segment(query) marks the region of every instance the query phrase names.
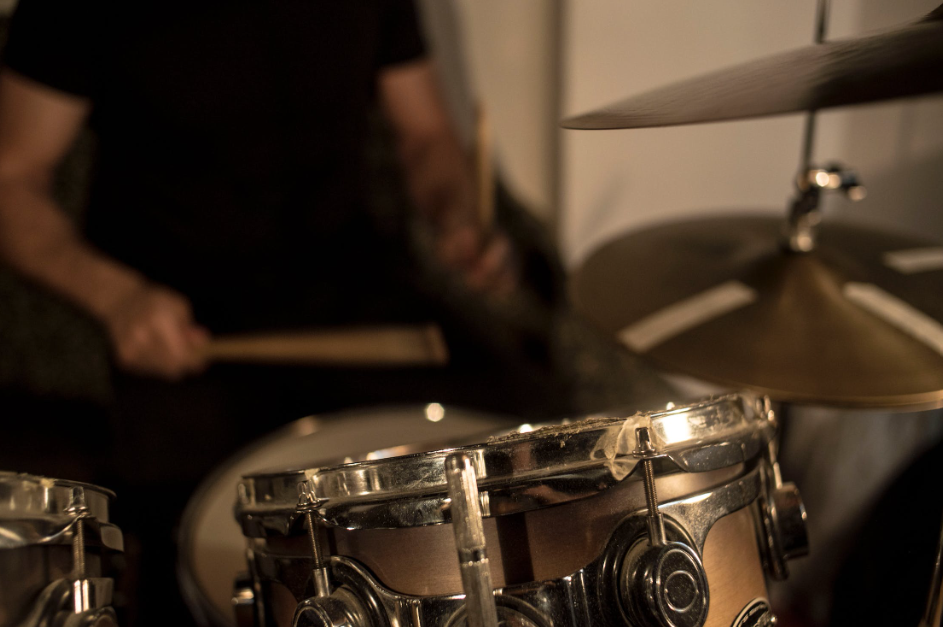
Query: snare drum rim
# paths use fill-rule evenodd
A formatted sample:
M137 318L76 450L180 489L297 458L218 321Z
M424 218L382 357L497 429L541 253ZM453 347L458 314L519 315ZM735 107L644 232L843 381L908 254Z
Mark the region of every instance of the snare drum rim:
M101 522L108 522L110 505L116 498L116 493L106 488L85 482L0 470L0 520L19 520L31 518L46 518L52 516L67 515L66 508L69 506L74 488L84 489L86 503L90 513ZM46 505L41 509L26 505L38 497L40 490L45 491L43 501Z
M483 515L487 517L531 510L591 496L632 475L638 462L633 454L636 426L652 426L657 452L664 457L658 464L659 472L698 472L726 467L754 458L774 434L766 400L747 394L731 394L669 409L618 417L595 417L563 426L547 427L491 439L481 444L303 470L247 474L240 483L236 514L247 536L254 537L288 532L298 504L299 482L319 501L313 511L325 525L353 529L406 527L450 523L444 461L450 453L465 452L475 464L483 503ZM571 495L573 480L593 479L594 487Z

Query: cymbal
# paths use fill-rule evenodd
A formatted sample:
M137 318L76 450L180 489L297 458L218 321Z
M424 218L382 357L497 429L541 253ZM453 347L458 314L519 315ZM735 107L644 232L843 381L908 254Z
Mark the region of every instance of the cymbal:
M810 46L735 66L656 89L563 121L561 126L572 129L612 129L656 127L738 119L815 110L922 94L943 90L943 10L941 6L923 21L879 34L855 39L837 40Z
M577 309L636 352L646 354L658 365L735 388L750 388L786 402L866 408L919 408L943 405L943 245L847 224L821 224L817 248L808 253L787 252L782 245L782 219L747 216L703 219L658 226L618 238L591 255L572 277L571 290Z

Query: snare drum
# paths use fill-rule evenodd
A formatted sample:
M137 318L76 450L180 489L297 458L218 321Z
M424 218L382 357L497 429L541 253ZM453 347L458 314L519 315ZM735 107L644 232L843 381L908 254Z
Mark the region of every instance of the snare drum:
M236 596L247 624L304 627L458 627L463 625L552 626L753 627L773 624L763 570L779 578L785 574L785 559L805 552L804 511L794 486L780 482L775 459L773 414L764 400L736 395L629 417L600 417L534 429L527 426L476 445L345 463L321 463L301 470L251 473L240 482L236 513L247 541L249 578Z
M103 575L108 559L124 549L121 530L109 522L109 507L115 495L108 490L89 484L0 471L0 612L0 627L77 627L88 626L105 627L116 623L112 603L113 580Z

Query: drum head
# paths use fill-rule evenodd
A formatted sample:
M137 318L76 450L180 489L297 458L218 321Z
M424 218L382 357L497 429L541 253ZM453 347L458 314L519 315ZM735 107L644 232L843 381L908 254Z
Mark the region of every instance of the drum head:
M233 514L237 485L245 474L262 471L318 466L323 460L362 461L431 450L445 446L484 440L487 434L517 424L520 420L435 404L418 406L363 409L297 420L237 454L203 482L186 507L180 531L178 573L184 597L198 623L202 625L233 625L234 619L231 599L234 581L238 573L246 571L245 540Z

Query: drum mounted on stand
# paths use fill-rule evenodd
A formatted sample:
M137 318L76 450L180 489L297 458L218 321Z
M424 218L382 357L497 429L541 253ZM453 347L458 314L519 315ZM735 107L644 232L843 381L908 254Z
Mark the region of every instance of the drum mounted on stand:
M763 573L783 578L786 559L805 553L804 510L795 487L781 482L775 457L775 419L765 399L734 395L627 417L597 417L534 428L528 425L478 444L377 459L374 454L287 471L250 473L239 483L236 515L247 541L248 576L239 581L234 599L245 624L286 627L511 625L525 627L620 625L740 627L772 624Z

